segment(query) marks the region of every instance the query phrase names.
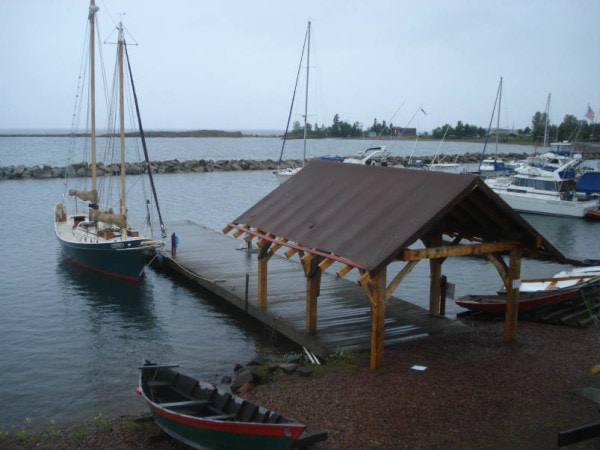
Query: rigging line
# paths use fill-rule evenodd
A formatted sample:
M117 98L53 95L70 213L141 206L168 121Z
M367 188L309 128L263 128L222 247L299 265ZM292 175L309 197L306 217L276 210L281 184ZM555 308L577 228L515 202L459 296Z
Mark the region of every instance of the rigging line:
M281 150L278 163L278 169L281 164L284 150L286 142L294 104L296 93L301 72L303 59L306 46L308 38L309 28L307 28L304 42L302 47L302 51L300 61L298 68L296 80L293 92L292 100L289 112Z
M391 125L393 119L402 108L404 106L405 102L404 100L399 107L396 110L392 116L389 121L390 125ZM380 137L384 130L383 126L380 131L375 138L376 141L379 137Z
M147 166L147 170L158 215L163 239L166 237L166 228L163 221L159 205L150 162L149 158L140 114L138 101L133 78L126 42L124 39L123 44L127 61L128 73L129 73L135 106L142 145Z
M401 132L398 136L399 139L404 133L408 127L412 122L418 113L420 111L421 111L425 114L424 110L420 107L413 113L413 114L409 120L403 128Z
M443 137L439 144L433 159L432 160L430 164L430 168L432 168L437 158L439 158L439 151L442 145L443 144L447 134L450 127L449 125L448 125L445 130ZM443 158L438 160L439 164L440 163L445 159L446 155L445 154Z
M478 168L479 172L484 158L487 145L489 140L491 127L493 122L494 115L496 111L496 106L500 97L502 88L502 77L501 77L496 96L492 113L485 140Z

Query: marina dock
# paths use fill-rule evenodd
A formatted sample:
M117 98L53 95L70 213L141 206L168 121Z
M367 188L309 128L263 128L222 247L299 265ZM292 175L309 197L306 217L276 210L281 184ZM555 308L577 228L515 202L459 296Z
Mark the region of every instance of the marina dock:
M321 290L318 298L317 331L315 335L306 335L306 281L300 262L296 259L274 255L269 262L268 283L268 303L266 308L257 308L257 255L255 250L248 250L246 242L191 222L182 222L169 225L170 229L180 237L175 257L171 256L170 245L164 249L161 257L163 270L178 274L245 312L265 325L324 359L336 352L345 351L368 350L371 344L371 311L369 299L363 288L353 281L341 279L333 272L326 271L322 275ZM443 317L430 316L426 309L392 296L386 306L385 346L431 336L439 336L468 331L469 327L461 322Z

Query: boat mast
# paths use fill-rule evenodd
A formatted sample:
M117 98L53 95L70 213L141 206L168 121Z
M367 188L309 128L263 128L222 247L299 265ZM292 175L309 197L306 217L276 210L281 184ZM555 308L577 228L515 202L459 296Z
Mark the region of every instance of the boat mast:
M88 19L90 26L90 107L91 149L91 187L92 191L96 191L97 187L96 178L97 173L96 170L97 165L96 160L96 128L95 105L95 16L100 7L95 6L95 1L91 0L90 3Z
M308 99L309 79L310 57L310 35L311 21L308 21L307 36L307 54L306 77L305 101L304 118L304 124L303 147L303 167L304 167L306 160L307 131L307 121Z
M545 122L544 139L543 148L546 149L547 147L548 128L549 120L549 111L550 107L551 93L549 93L548 96L545 112L546 117L545 118Z
M496 138L496 142L494 164L496 164L496 159L498 152L499 135L500 127L500 116L501 108L502 88L502 84L503 80L501 76L498 92L498 112L497 117Z
M123 25L119 21L118 28L119 33L118 38L118 57L119 107L120 144L120 173L121 189L120 212L125 218L127 215L126 199L125 172L125 127L124 123L125 119L124 108L124 80L123 57L123 44L124 40L123 31ZM121 230L123 238L127 239L126 228Z
M127 44L124 40L123 48L127 62L127 71L129 74L132 91L133 99L135 107L141 141L144 153L147 171L151 186L156 208L160 222L161 234L164 239L167 235L166 230L160 209L156 189L154 182L148 151L145 138L137 96L127 48Z
M287 139L292 115L296 98L296 94L300 79L305 50L307 45L307 41L309 37L310 21L309 22L302 48L301 56L297 70L296 81L295 81L292 99L288 115L288 118L284 134L282 141L282 145L278 162L278 170L279 170L283 159L283 155ZM306 109L305 112L305 137L304 141L306 144ZM308 83L308 76L307 78L307 85ZM308 69L308 63L307 65L307 71Z
M492 113L488 127L486 135L483 149L481 155L477 171L480 172L481 170L481 166L485 157L487 145L489 140L491 127L493 122L494 115L496 111L496 106L501 96L502 84L502 78L501 76L496 96ZM499 128L499 111L500 107L498 105L498 124L497 128ZM495 136L498 138L498 131ZM497 147L496 150L497 153Z

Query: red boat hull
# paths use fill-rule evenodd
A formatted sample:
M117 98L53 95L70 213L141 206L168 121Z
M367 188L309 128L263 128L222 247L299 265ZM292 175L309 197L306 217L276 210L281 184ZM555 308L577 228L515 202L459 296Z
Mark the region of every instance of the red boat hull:
M590 220L600 220L600 209L591 209L585 212L584 218Z
M557 302L576 298L580 296L580 287L568 290L552 291L537 293L520 293L518 304L519 311L525 310ZM506 294L499 294L497 295L467 295L456 300L456 304L464 308L476 311L498 312L502 312L506 310Z

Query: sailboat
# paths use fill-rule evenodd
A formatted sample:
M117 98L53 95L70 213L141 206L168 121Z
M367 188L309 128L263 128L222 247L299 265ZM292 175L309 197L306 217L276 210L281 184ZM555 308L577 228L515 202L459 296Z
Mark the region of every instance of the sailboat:
M286 181L302 169L306 161L307 127L308 98L309 78L310 56L310 39L311 23L309 20L307 27L295 84L287 124L282 143L282 146L279 158L277 170L273 171L277 178L280 184ZM305 99L303 119L304 123L303 136L303 158L301 167L296 167L282 168L281 165L285 147L288 137L289 128L295 99L295 96L299 81L305 52L306 52L306 80Z
M494 105L494 106L487 131L483 149L477 172L482 175L488 176L493 175L499 172L504 174L508 171L512 171L513 167L505 164L502 160L497 158L500 129L500 116L502 93L502 88L503 80L501 76ZM491 127L496 110L497 108L496 140L494 157L488 158L485 157L487 145L489 140Z
M154 239L131 224L129 206L127 202L125 129L124 58L125 53L133 100L137 117L137 123L146 161L143 166L152 187L153 199L159 216L162 238L166 237L166 230L160 213L141 122L122 23L118 25L116 81L113 85L113 91L118 98L118 102L111 102L113 106L118 107L118 114L108 114L108 120L114 124L118 123L119 133L108 132L102 139L107 145L107 154L118 153L118 165L105 164L97 161L99 139L96 134L95 39L98 7L91 0L88 13L89 29L89 91L87 95L89 99L89 143L91 162L84 165L84 172L89 173L90 177L75 177L73 166L67 168L65 179L65 191L60 202L55 205L55 231L65 256L76 263L91 270L127 280L138 281L143 278L145 268L163 245L163 241ZM143 214L146 214L146 227L151 231L150 199L147 199ZM67 183L77 180L83 185L83 189L67 189ZM88 148L88 138L74 137L78 144L85 142L84 148ZM142 173L134 178L136 186L145 177ZM114 174L119 173L117 183ZM110 196L115 191L115 197ZM106 173L101 177L100 172Z
M441 141L431 162L427 168L431 171L441 172L448 173L460 174L465 172L465 168L460 163L456 162L443 162L447 155L439 156L439 151L441 147L445 140L447 134L450 127L447 126Z

